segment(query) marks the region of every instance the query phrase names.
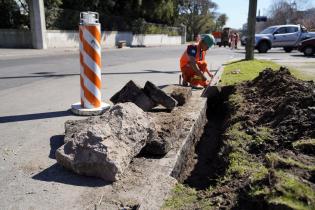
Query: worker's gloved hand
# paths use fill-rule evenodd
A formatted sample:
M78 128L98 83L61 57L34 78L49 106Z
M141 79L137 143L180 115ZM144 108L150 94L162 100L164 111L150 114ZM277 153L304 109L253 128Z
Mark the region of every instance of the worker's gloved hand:
M205 71L211 79L212 78L214 77L213 73L212 73L207 69L205 69Z

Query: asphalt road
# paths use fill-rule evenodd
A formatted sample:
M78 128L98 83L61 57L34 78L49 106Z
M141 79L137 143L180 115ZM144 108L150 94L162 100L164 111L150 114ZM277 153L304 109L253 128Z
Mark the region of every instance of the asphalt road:
M10 50L8 54L2 53L0 48L0 90L16 87L35 82L44 79L55 79L67 77L74 77L78 76L79 70L79 63L77 50L73 49L69 54L62 51L49 52L45 51L41 54L37 51L29 51L22 53L24 50ZM178 58L184 49L184 46L178 46L174 47L148 48L137 48L117 50L118 49L106 49L102 53L102 61L103 65L102 72L105 77L111 75L149 74L157 73L162 71L170 74L178 72ZM291 65L292 67L299 68L307 74L314 74L313 70L315 57L306 58L300 53L296 51L292 53L285 53L280 49L274 49L265 54L256 54L256 58L267 59L283 64ZM244 50L232 51L221 48L209 50L208 56L208 60L212 68L217 68L223 62L230 59L244 57ZM153 65L163 60L167 60L167 66L162 61L160 65ZM145 62L145 65L134 65ZM151 65L149 61L153 61Z
M19 86L32 83L44 79L52 79L68 77L76 77L79 73L79 66L78 53L72 53L74 54L60 55L57 54L53 55L45 56L45 54L34 57L25 58L17 56L7 60L0 60L0 90ZM175 47L147 48L137 48L118 50L105 49L102 54L102 63L103 65L102 72L105 77L108 75L118 75L127 76L133 74L153 74L162 71L165 73L177 73L178 69L179 58L184 49L184 46L179 46ZM216 68L221 63L233 57L232 52L223 50L211 50L208 57L213 68ZM138 63L146 63L142 65L135 65ZM164 61L168 61L166 66Z

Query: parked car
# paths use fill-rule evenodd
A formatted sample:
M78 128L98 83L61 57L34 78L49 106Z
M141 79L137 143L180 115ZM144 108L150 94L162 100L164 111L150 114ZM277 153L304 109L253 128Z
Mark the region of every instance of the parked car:
M286 52L291 52L292 50L297 48L298 43L299 43L304 40L310 38L315 37L315 33L313 32L308 32L306 28L304 26L300 25L278 25L276 26L272 26L267 28L258 34L255 35L255 47L259 52L260 53L266 53L269 49L273 48L282 47L285 51Z
M305 56L311 56L315 54L315 38L310 38L312 39L308 39L303 41L299 43L298 48L299 51L304 53Z

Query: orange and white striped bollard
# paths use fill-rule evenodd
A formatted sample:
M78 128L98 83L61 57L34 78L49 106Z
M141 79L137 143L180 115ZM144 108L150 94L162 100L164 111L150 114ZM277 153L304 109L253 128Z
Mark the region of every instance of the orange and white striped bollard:
M79 36L80 60L80 74L81 98L80 102L72 105L72 113L79 115L84 115L88 116L93 115L97 115L101 114L110 107L107 103L102 103L101 98L101 89L102 85L101 76L101 33L98 13L94 12L81 12L80 15Z

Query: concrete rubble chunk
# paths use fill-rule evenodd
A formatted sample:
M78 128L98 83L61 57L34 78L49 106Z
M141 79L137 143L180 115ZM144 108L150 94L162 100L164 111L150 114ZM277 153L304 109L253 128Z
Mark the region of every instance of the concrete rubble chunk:
M56 158L59 164L79 174L83 175L99 177L107 181L116 181L128 166L131 161L141 150L145 145L149 138L153 138L154 126L149 116L133 103L124 103L115 105L107 112L103 115L98 117L92 117L84 120L74 121L68 121L65 126L66 128L66 143L56 151Z
M171 110L175 107L177 106L177 101L173 98L170 96L169 96L162 90L157 87L152 83L148 81L147 81L144 87L144 91L148 97L149 96L156 104L159 104Z
M164 93L165 92L177 101L178 105L178 106L182 106L191 98L192 94L192 89L191 87L187 87L172 85L163 88Z
M137 85L131 80L122 88L122 89L113 96L111 97L110 101L114 103L115 104L120 103L131 102L135 104L143 110L148 111L155 107L156 105L151 98L146 95L141 88Z

